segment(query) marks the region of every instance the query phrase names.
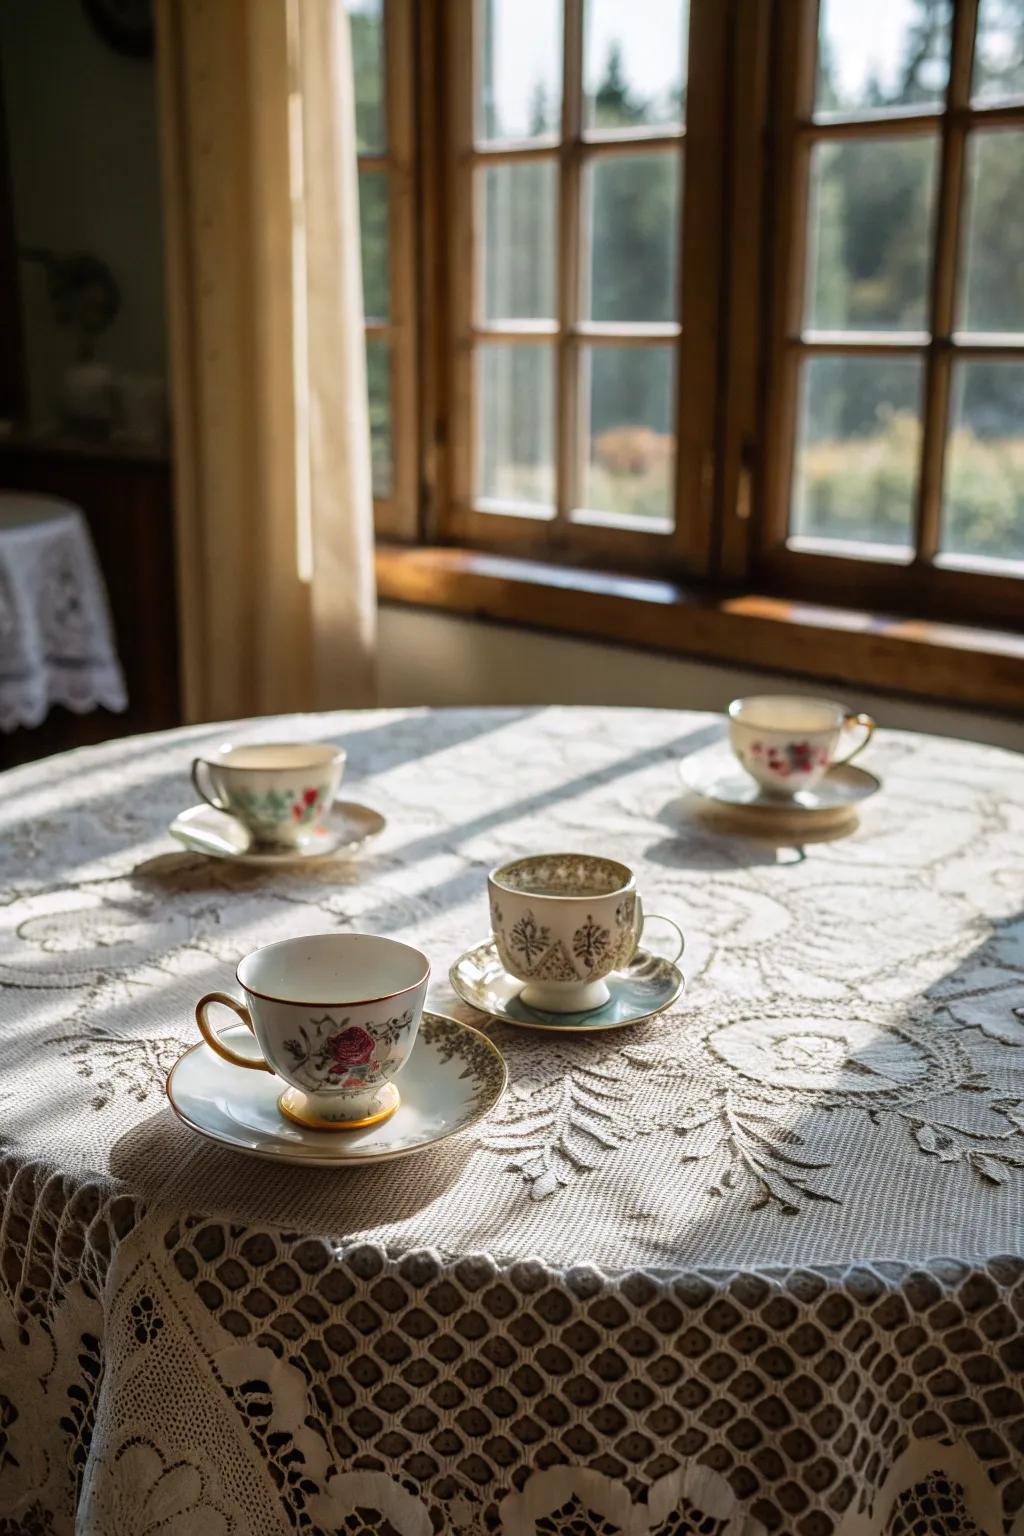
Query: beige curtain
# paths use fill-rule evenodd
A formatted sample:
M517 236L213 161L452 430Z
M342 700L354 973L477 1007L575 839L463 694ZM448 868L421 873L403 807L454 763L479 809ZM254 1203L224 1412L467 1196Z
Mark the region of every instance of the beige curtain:
M343 0L157 0L174 427L179 599L186 716L195 720L373 702L375 631L372 511L359 249L354 101L347 16Z

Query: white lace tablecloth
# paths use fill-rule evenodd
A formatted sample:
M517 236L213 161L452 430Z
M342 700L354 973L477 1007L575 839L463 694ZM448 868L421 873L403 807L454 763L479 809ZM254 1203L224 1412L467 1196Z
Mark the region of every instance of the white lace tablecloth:
M209 861L174 846L165 826L189 798L189 757L228 733L216 727L119 742L11 772L0 779L0 1535L81 1532L88 1536L493 1533L515 1536L752 1536L756 1533L1020 1533L1024 1526L1024 779L1020 757L972 744L880 732L868 761L885 783L854 833L836 840L781 847L715 831L681 795L677 762L721 733L720 720L682 712L563 709L342 714L287 725L349 747L348 790L387 813L387 833L362 861L268 872ZM421 944L434 960L433 1006L466 1015L446 983L450 961L486 930L485 870L522 849L600 849L634 865L648 904L686 927L688 991L671 1013L626 1031L571 1038L491 1026L511 1068L510 1092L492 1118L429 1156L351 1172L275 1169L198 1140L170 1114L164 1073L195 1035L191 1009L201 992L231 986L237 956L266 940L321 929L386 931Z
M15 493L0 493L0 731L38 727L55 703L81 714L101 706L118 713L128 707L124 681L113 640L104 583L81 510L61 501Z

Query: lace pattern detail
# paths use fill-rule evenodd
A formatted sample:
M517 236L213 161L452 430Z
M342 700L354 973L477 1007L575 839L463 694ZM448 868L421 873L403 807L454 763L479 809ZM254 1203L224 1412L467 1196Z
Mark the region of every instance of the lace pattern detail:
M0 638L4 663L0 677L0 731L37 727L55 703L81 714L101 706L119 713L128 706L123 676L114 648L104 584L85 522L79 510L62 503L7 494L0 497L3 507L50 505L52 517L18 529L14 536L0 537Z

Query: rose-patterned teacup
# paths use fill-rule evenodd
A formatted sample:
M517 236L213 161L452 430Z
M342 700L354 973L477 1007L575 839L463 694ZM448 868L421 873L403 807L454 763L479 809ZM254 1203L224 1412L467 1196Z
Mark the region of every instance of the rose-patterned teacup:
M192 763L192 780L197 793L215 809L227 812L245 825L257 846L295 847L315 831L331 808L342 778L346 756L344 749L329 744L309 743L226 744L207 757L197 757Z
M788 799L815 786L831 766L848 763L868 744L876 726L870 715L849 713L839 704L829 700L783 695L779 696L753 696L733 701L729 707L730 743L739 762L770 796ZM864 733L845 755L835 756L843 732L858 728Z
M611 996L604 978L629 964L636 952L646 921L634 874L629 867L610 858L576 853L525 856L493 869L488 879L490 914L496 947L504 969L525 984L520 997L527 1006L549 1012L582 1012L600 1008ZM659 918L675 930L678 940L677 960L686 942L680 929L668 918Z
M422 952L397 940L373 935L330 933L278 941L251 952L237 966L236 977L246 996L246 1005L226 993L207 993L196 1006L196 1020L205 1041L217 1054L238 1067L275 1073L288 1085L277 1101L284 1117L324 1131L362 1128L383 1120L397 1108L401 1097L392 1079L403 1069L417 1037L429 976L429 962ZM206 1015L215 1002L233 1010L254 1034L263 1054L259 1057L234 1050L215 1032Z

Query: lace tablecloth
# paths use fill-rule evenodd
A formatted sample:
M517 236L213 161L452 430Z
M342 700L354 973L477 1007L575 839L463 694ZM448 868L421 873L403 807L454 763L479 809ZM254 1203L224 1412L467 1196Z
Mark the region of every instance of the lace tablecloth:
M0 492L0 731L37 727L55 703L81 714L101 706L118 713L128 707L124 681L114 645L104 584L84 518L78 509L59 500Z
M681 794L677 762L721 734L720 720L683 712L563 709L373 713L286 722L285 728L346 742L349 792L387 813L388 831L362 861L267 872L209 861L174 847L165 826L189 798L188 759L223 727L118 742L12 772L0 779L0 1155L0 1536L77 1531L97 1536L502 1532L507 1536L643 1536L1024 1531L1024 783L1020 757L983 746L881 732L868 760L885 784L850 836L784 848L713 829ZM334 928L394 933L424 946L434 961L433 1006L469 1016L448 990L448 964L486 929L485 870L521 849L600 849L633 864L648 904L686 927L688 991L671 1013L623 1032L571 1038L491 1026L510 1066L510 1091L491 1119L430 1155L363 1171L280 1170L202 1142L175 1120L164 1100L164 1073L195 1036L191 1008L202 991L232 986L236 957L270 938Z

